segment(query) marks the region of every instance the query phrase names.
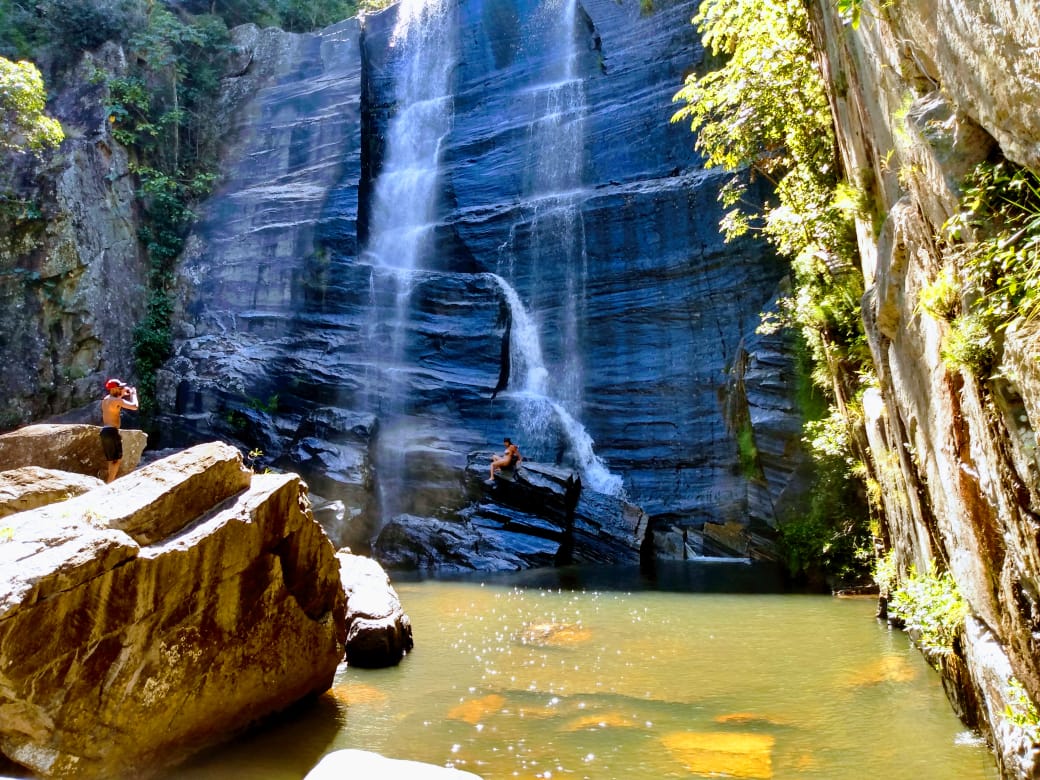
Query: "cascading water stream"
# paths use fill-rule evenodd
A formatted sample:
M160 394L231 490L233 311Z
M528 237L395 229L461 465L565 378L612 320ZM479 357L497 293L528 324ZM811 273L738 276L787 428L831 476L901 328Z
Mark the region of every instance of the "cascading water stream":
M454 24L446 0L401 0L392 40L398 58L395 84L397 112L389 124L384 164L375 183L371 235L367 251L380 266L406 272L420 268L430 249L435 220L441 146L452 125L452 93L451 75L455 62Z
M441 149L453 121L452 72L457 59L456 26L449 0L401 0L391 41L396 111L389 123L382 166L374 185L370 237L362 256L373 266L373 299L378 298L381 289L393 295L394 305L383 307L382 320L373 330L370 354L378 356L379 380L370 383L373 389L372 407L380 412L379 483L384 520L399 511L394 498L404 477L406 444L414 437L414 422L408 419L409 382L413 373L405 355L411 320L412 292L432 251L437 215Z
M496 274L489 274L502 291L510 310L512 321L510 341L511 376L518 379L516 388L512 379L506 394L516 398L520 406L520 415L528 434L544 438L554 422L558 424L585 485L599 492L615 496L623 494L623 485L621 477L610 472L604 462L594 453L594 442L584 427L561 404L550 397L547 390L549 373L543 361L538 330L515 290L506 280Z
M513 284L504 277L513 277L516 270L509 248L499 260L500 275L493 275L504 293L512 314L510 357L514 361L510 375L523 383L523 388L508 388L523 399L522 425L525 434L543 447L551 440L555 422L559 426L567 450L566 456L578 468L586 485L601 492L619 496L623 491L621 478L611 473L593 450L593 441L579 420L583 405L583 354L581 332L586 294L587 259L582 211L586 104L584 82L577 74L576 24L577 0L547 0L540 10L537 23L549 34L543 42L548 59L542 81L528 91L534 115L528 137L529 158L524 185L524 202L530 204L529 229L534 253L530 275L531 299L539 304L537 312L551 338L551 365L546 365L538 329ZM556 279L560 269L564 269L562 289Z

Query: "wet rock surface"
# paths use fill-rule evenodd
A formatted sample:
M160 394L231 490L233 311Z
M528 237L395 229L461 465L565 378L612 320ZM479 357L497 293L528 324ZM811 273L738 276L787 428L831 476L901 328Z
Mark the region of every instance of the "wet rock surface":
M672 95L703 53L690 21L695 2L667 3L644 15L638 2L597 0L577 6L574 19L546 22L537 3L519 0L503 4L465 3L452 10L444 55L458 61L449 80L451 118L441 148L424 253L417 269L403 276L377 253L374 192L387 161L391 122L404 112L398 94L403 45L391 46L397 9L366 15L362 36L356 22L264 44L252 56L266 64L252 91L239 89L225 186L209 201L180 271L186 301L176 357L159 376L166 433L182 443L217 435L263 451L266 460L300 472L322 497L343 502L350 516L341 543L358 550L395 527L430 538L419 546L433 552L444 523L471 507L466 455L512 433L532 459L581 472L587 488L596 488L589 462L594 452L606 477L644 508L661 531L682 533L690 548L660 547L658 555L701 554L704 523L757 523L758 547L767 547L776 511L799 492L797 419L786 385L749 375L742 391L723 403L735 364L749 360L768 374L790 372L790 361L754 333L759 313L774 297L783 269L764 246L746 240L726 244L718 234L720 175L703 171L686 128L668 123ZM750 479L739 470L733 413L749 419L771 460L764 478ZM516 340L530 323L536 333L548 386L546 399L533 406L524 388L524 360ZM544 560L552 547L530 539L508 565Z
M649 517L638 507L626 501L583 488L575 471L525 460L519 468L497 473L492 483L485 468L490 454L474 453L466 473L467 491L473 500L450 519L430 519L401 515L384 525L374 545L373 553L390 568L450 571L478 570L501 571L574 563L639 563Z

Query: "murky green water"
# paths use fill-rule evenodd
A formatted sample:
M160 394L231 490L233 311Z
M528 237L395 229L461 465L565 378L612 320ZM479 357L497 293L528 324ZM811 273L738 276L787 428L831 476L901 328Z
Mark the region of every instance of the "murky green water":
M466 769L487 778L656 778L724 776L743 777L911 780L997 778L991 755L954 717L936 676L905 638L873 620L874 602L817 596L728 593L708 574L709 593L543 588L498 584L427 582L396 585L414 626L416 649L398 668L374 671L341 668L334 689L311 705L235 743L206 755L174 773L177 778L300 778L327 751L349 747Z

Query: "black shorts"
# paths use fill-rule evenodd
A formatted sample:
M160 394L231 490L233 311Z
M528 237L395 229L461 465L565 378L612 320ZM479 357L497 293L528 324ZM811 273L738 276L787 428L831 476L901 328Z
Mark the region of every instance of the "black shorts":
M123 456L123 450L121 437L119 429L111 426L105 426L100 430L100 435L103 452L106 460L110 462L115 462L121 460Z

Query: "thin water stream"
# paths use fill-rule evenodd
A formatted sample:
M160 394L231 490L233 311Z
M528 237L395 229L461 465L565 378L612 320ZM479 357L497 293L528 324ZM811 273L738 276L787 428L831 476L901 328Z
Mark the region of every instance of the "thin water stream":
M215 778L298 779L327 751L350 747L465 769L488 779L573 777L594 779L708 777L934 780L998 778L986 747L959 723L946 700L938 678L904 636L873 620L874 601L791 594L734 592L755 589L749 566L707 564L685 568L687 581L675 586L701 589L693 593L641 588L634 572L601 571L598 584L566 571L568 587L561 588L558 573L528 573L503 582L426 582L397 584L414 626L416 650L396 668L374 671L341 668L333 689L314 703L179 770L174 777L204 780Z

